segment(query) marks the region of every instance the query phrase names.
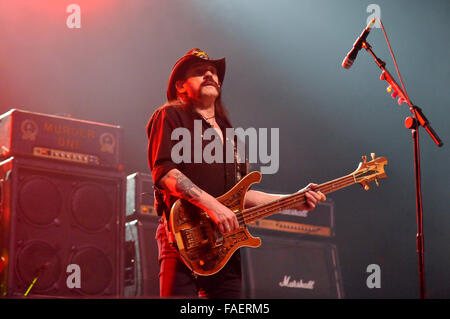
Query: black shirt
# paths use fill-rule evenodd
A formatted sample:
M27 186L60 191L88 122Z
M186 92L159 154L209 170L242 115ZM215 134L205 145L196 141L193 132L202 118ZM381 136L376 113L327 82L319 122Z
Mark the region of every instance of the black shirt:
M207 163L201 155L201 163L194 163L194 139L201 139L201 148L202 154L205 148L211 141L203 138L203 134L205 130L212 127L207 121L190 106L183 104L167 104L160 107L154 112L149 121L147 128L149 142L148 149L148 159L150 168L155 186L159 187L159 182L162 177L173 168L176 168L189 178L194 184L216 198L229 190L236 184L239 179L247 173L247 165L238 163L234 147L230 147L233 153L233 163L227 163L227 151L230 152L229 141L226 135L226 129L231 127L230 123L226 118L216 117L216 122L220 126L224 140L223 146L223 159L217 162ZM189 131L191 152L190 161L185 161L177 164L172 158L172 148L181 140L171 140L172 132L177 128L184 128ZM164 192L164 202L166 205L165 213L168 211L177 198ZM194 126L197 119L197 125L201 122L201 136L194 136Z

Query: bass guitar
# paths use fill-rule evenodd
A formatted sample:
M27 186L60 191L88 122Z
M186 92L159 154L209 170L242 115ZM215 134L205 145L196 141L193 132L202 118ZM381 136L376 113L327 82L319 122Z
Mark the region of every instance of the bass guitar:
M241 247L258 247L262 244L260 238L251 236L246 226L249 223L287 209L299 209L306 203L305 190L281 198L266 204L244 209L244 199L247 191L251 185L260 182L262 175L258 172L254 171L245 176L232 189L216 199L235 213L240 227L235 231L223 234L218 231L210 217L206 213L196 206L183 199L176 200L171 209L169 225L182 259L186 266L196 274L206 276L215 274L224 267L234 252ZM354 172L343 177L320 184L315 190L327 194L354 184L360 184L366 191L370 188L369 183L375 181L378 187L378 179L387 177L384 168L388 161L385 157L374 158L376 154L372 153L372 160L367 163L367 156L362 156L363 160Z

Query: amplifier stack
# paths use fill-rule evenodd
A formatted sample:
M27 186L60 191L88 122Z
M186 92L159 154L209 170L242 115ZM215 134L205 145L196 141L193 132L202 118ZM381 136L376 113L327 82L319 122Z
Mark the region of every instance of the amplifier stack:
M2 296L54 296L65 297L118 296L123 294L123 238L126 177L121 170L122 127L57 116L41 114L13 109L0 117L0 143L1 147L0 180L0 254L1 258L0 291Z
M155 236L160 217L158 217L154 207L153 182L150 174L137 172L127 176L127 190L125 234L125 277L124 292L126 297L143 296L152 298L159 297L159 274L158 249Z

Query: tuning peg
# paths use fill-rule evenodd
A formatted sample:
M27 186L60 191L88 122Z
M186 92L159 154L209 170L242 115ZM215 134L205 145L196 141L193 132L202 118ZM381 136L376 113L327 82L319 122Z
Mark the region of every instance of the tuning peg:
M377 178L375 178L375 183L378 188L379 184L379 183Z
M372 160L375 160L375 153L371 153L371 156Z
M364 190L368 191L370 188L371 187L367 184L366 184L362 187L364 187Z
M362 156L363 163L366 163L367 159L367 156L365 155Z

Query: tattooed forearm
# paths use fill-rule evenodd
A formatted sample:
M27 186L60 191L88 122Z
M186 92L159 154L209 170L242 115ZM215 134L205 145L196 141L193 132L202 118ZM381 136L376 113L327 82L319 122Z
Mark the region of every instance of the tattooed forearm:
M204 196L208 194L203 191L197 186L187 177L183 173L176 169L171 169L167 174L162 177L159 184L173 195L187 200L192 203L196 205L200 203L205 200Z
M199 188L194 184L183 174L178 172L174 172L173 177L175 180L175 190L186 199L192 202L194 202L199 199L200 195L202 194L202 190Z

